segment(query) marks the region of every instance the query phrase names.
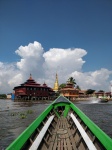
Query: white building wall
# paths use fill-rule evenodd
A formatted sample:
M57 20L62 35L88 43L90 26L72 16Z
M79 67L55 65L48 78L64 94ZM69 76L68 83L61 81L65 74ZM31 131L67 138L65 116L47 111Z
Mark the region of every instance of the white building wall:
M7 99L11 99L11 94L7 94Z

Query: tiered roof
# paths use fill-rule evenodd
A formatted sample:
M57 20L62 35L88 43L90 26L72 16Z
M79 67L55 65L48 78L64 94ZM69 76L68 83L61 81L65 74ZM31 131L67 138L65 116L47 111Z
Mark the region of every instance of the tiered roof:
M25 82L20 85L23 86L35 86L38 87L36 86L40 87L40 84L38 83L33 79L31 73L29 79Z
M75 89L73 83L69 82L68 81L65 87L61 89L61 91L70 90L77 90L76 87Z
M44 84L42 85L38 83L33 79L31 73L29 79L25 82L21 84L19 84L21 85L13 88L16 89L14 88L27 87L40 87L41 88L42 87L51 89L52 88L48 87L46 83L44 81Z

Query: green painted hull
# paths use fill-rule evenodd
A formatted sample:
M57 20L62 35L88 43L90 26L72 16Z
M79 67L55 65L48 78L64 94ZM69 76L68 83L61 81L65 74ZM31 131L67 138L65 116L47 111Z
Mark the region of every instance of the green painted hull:
M88 128L101 143L103 145L104 149L111 150L112 150L112 139L106 134L95 124L78 108L71 102L67 100L69 99L64 98L65 101L58 101L59 98L63 96L61 96L58 98L45 109L41 115L27 128L26 129L17 139L6 148L6 150L18 150L22 149L23 146L30 137L35 130L40 126L43 121L51 111L55 111L54 112L59 119L60 115L58 111L57 110L58 107L63 107L65 108L63 114L64 117L68 117L67 116L69 112L69 110L71 110L77 114L80 118L86 125Z

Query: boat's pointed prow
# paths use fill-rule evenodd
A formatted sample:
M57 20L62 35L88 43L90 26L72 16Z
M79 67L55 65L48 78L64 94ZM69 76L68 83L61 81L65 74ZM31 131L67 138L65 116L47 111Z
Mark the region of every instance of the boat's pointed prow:
M70 101L66 98L62 96L59 96L54 102L53 104L64 102L65 103L69 103L70 105Z

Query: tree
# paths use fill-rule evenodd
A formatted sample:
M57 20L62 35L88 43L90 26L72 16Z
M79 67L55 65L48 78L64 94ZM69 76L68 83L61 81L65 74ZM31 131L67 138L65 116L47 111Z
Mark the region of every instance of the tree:
M65 87L66 85L66 83L63 83L59 85L59 90Z
M6 94L0 94L0 99L6 99L7 98Z
M102 90L97 91L100 92L104 93L104 91Z
M73 77L69 77L68 82L72 83L75 87L76 84L75 79Z
M81 89L78 84L76 87L76 89L81 90Z
M90 89L89 88L86 92L87 95L92 94L96 91L91 89Z

